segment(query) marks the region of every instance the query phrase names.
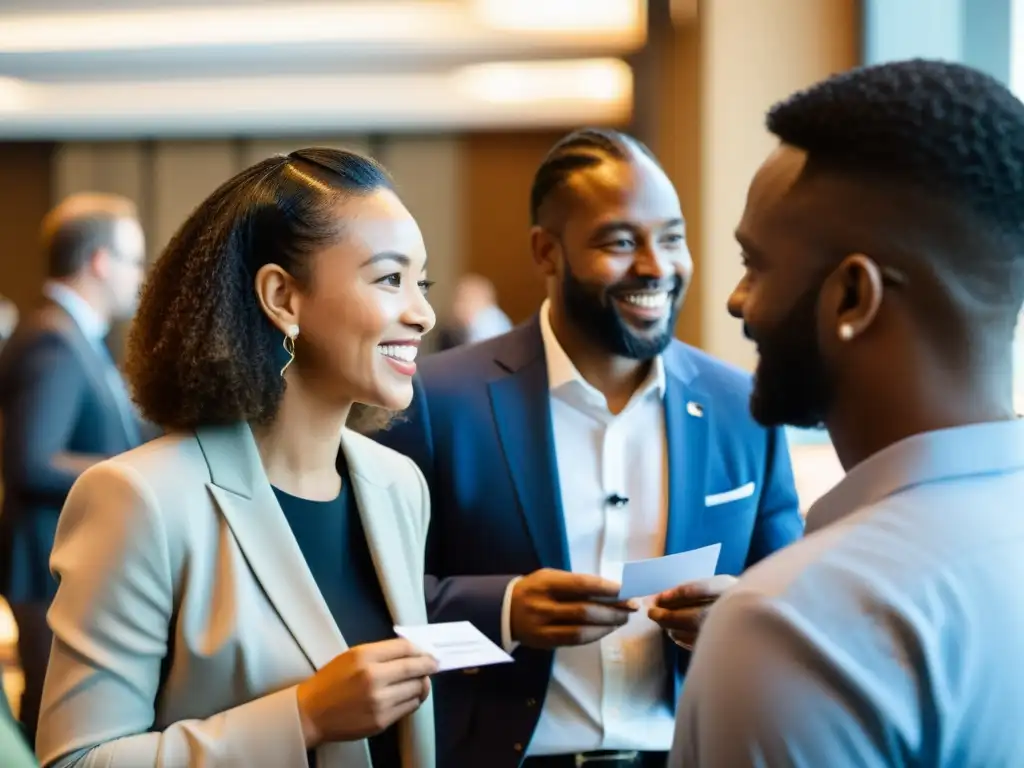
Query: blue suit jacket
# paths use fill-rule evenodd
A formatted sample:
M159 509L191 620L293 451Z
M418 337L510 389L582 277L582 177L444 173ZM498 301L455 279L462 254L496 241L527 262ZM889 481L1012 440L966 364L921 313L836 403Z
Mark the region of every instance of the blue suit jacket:
M432 622L469 620L499 645L502 601L510 579L543 567L570 570L556 464L546 361L537 317L496 339L425 358L419 367L413 404L401 420L374 438L414 459L424 473L431 491L432 513L426 562L426 592ZM677 341L665 351L666 387L665 405L669 458L669 509L666 554L722 542L718 573L735 574L800 537L802 526L785 439L781 430L761 428L749 415L750 376ZM520 647L514 654L517 663L440 676L435 686L439 766L519 766L540 715L553 661L553 652ZM665 650L673 673L665 692L675 702L690 655L666 639ZM704 496L734 489L752 481L757 485L752 497L707 508Z

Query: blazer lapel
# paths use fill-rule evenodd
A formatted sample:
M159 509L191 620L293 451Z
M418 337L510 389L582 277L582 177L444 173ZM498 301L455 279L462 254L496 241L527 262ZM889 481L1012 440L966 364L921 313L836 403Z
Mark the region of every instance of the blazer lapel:
M393 482L393 478L366 459L346 429L342 435L342 449L374 567L392 620L395 624L420 625L428 623L422 577L422 552L409 552L396 530L396 517L406 512L405 496ZM417 766L417 756L432 751L434 728L432 707L424 707L398 723L404 766ZM352 762L340 761L338 766L348 766Z
M702 390L695 385L695 370L685 356L685 348L673 344L665 354L666 374L665 413L668 448L669 486L669 509L666 542L666 554L683 551L698 545L705 506L705 484L708 444L709 401Z
M256 578L285 625L314 668L320 669L347 647L316 585L265 475L252 434L246 423L231 426L198 429L197 435L211 472L210 491Z
M373 563L391 618L396 624L409 623L427 624L422 574L415 574L404 546L395 529L394 518L403 511L401 500L397 498L391 478L383 477L364 461L359 452L343 434L342 446L348 466L358 509Z
M492 408L497 430L525 520L542 567L566 569L571 568L565 531L555 452L547 371L538 321L534 320L509 336L507 344L496 362L510 374L489 384Z

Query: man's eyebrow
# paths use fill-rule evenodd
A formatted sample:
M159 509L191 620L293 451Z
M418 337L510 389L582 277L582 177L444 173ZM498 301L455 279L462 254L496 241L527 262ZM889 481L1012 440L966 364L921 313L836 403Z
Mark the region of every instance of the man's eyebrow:
M738 228L734 233L734 238L745 252L749 255L756 256L760 256L760 251L747 236L746 237Z
M604 223L596 229L592 236L596 238L610 234L614 232L624 231L635 232L642 228L635 223L627 221L618 220ZM677 217L665 221L659 226L664 229L676 226L685 226L685 220L681 218Z

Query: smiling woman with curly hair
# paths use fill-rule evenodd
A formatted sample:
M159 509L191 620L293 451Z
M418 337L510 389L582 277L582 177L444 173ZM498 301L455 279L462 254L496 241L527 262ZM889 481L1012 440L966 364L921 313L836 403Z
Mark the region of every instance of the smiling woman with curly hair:
M309 149L261 162L225 183L193 212L156 263L144 290L129 344L127 375L142 413L168 431L168 436L92 468L75 484L62 513L51 563L60 583L50 616L55 636L38 736L38 750L46 766L301 766L308 762L322 768L434 766L433 727L429 680L437 663L394 635L393 625L427 623L421 579L429 502L423 479L413 462L346 427L356 408L378 416L409 405L418 342L435 321L424 295L426 255L419 227L397 196L385 171L370 159L341 150Z

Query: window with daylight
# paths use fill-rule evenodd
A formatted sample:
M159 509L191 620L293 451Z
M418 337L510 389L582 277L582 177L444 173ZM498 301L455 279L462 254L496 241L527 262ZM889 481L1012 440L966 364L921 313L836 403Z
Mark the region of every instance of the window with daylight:
M1010 89L1024 101L1024 0L1012 0L1010 32L1011 36L1010 55ZM1014 391L1017 414L1024 414L1024 311L1018 320L1013 359L1014 367Z

